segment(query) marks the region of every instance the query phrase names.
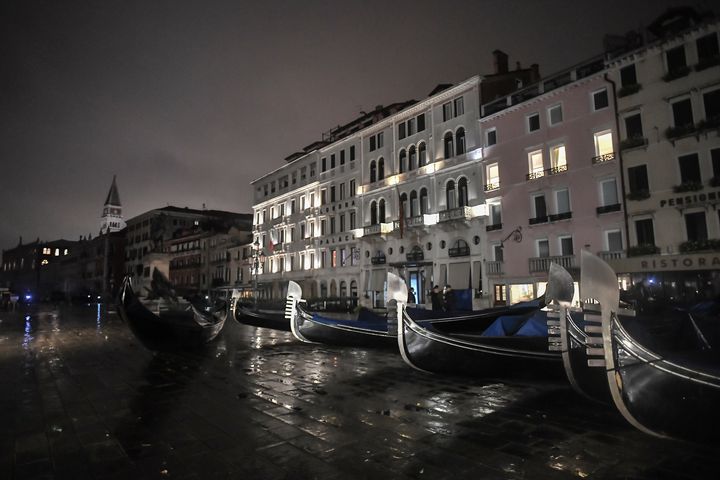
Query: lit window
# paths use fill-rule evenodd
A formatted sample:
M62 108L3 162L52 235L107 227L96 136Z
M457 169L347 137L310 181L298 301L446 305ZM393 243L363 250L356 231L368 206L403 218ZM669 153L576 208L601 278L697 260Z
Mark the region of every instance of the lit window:
M612 134L610 130L599 132L594 134L594 138L595 150L596 156L602 156L607 155L613 153L613 147Z
M65 249L64 251L64 255L68 255L69 251L68 253L68 249Z
M564 145L559 145L551 148L551 156L552 168L556 171L563 171L567 170L566 154L566 150Z
M60 251L58 247L57 249L56 247L54 255L57 256L61 255L60 254Z
M41 265L45 265L49 264L49 261L47 259L43 259L41 262Z
M539 150L528 153L529 165L529 169L531 175L535 178L543 176L544 170L542 154L542 150Z
M499 187L500 180L499 179L499 167L497 163L487 166L487 184L488 190L493 189Z

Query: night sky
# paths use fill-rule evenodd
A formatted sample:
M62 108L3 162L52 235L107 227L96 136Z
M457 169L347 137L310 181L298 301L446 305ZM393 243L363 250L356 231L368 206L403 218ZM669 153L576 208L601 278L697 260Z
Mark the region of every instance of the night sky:
M114 0L62 1L3 0L0 9L0 248L13 248L21 235L24 241L70 239L98 232L102 205L115 173L126 220L151 209L169 205L251 212L250 181L284 164L284 157L321 138L321 133L381 104L426 97L437 83L456 83L476 74L492 73L492 51L499 48L510 54L510 65L538 63L544 76L600 52L604 33L620 34L647 23L671 5L699 5L695 2L654 0L558 1L528 0L357 1L118 1Z

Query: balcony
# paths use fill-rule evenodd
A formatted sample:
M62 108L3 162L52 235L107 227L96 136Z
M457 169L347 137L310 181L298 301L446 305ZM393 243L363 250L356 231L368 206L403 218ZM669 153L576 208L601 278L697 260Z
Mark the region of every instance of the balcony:
M623 250L618 250L616 251L602 251L598 252L598 256L604 260L613 260L625 258L625 251Z
M634 136L623 140L620 143L620 150L622 151L647 146L648 142L645 137L638 136Z
M720 250L720 239L708 239L704 240L689 240L680 244L679 247L679 251L683 253L702 251L716 251Z
M411 228L420 227L424 226L424 215L419 215L411 217L405 218L403 221L403 228ZM395 230L399 230L400 226L400 221L394 221L393 226Z
M485 192L487 192L499 189L500 188L500 184L499 181L497 182L485 184L483 188Z
M568 168L567 164L563 164L565 165L560 165L547 169L546 171L548 175L554 175L565 172L569 169Z
M439 222L445 222L459 220L469 220L472 216L472 212L471 208L467 206L450 209L439 212Z
M386 258L383 254L383 256L379 256L371 257L371 264L376 265L381 265L386 263Z
M282 253L284 250L284 244L280 242L278 243L273 244L271 251L271 253Z
M489 232L494 231L501 230L503 225L502 223L496 223L498 224L487 225L486 227L486 231Z
M618 97L623 97L634 94L640 91L642 87L640 84L636 83L634 84L630 84L622 86L618 91Z
M550 214L549 217L549 221L552 222L564 220L572 218L572 212L562 212L564 213Z
M674 126L675 127L668 127L665 132L665 134L668 140L673 141L685 137L697 134L697 128L694 124L690 123L690 124Z
M653 244L643 244L638 246L629 247L627 251L627 256L630 257L650 255L660 254L660 248Z
M593 157L592 157L591 161L593 165L601 164L604 163L615 160L615 154L616 153L613 152L609 153Z
M697 191L702 190L704 186L701 181L688 181L681 184L673 186L674 193L681 193L693 191Z
M412 251L414 252L407 253L406 256L406 260L409 262L414 262L423 261L424 259L424 255L423 251Z
M565 255L563 256L535 257L529 258L529 273L548 272L551 263L555 263L566 269L571 269L575 268L575 255Z
M545 176L545 170L537 170L539 171L534 171L527 174L526 175L526 180L528 181L540 178Z
M528 219L529 225L534 225L543 223L547 223L549 218L546 214L545 216L535 217L536 218L532 218Z
M376 225L372 225L364 227L363 228L363 236L378 235L382 234L381 233L381 224L374 224Z
M470 254L470 247L468 246L464 246L462 247L458 247L450 248L448 249L448 253L449 257L454 257L469 256Z
M486 261L486 274L489 276L498 276L504 274L503 263L505 262L499 261Z
M617 212L621 210L621 205L622 204L619 203L615 204L608 205L596 207L596 211L598 215L604 214L606 213Z

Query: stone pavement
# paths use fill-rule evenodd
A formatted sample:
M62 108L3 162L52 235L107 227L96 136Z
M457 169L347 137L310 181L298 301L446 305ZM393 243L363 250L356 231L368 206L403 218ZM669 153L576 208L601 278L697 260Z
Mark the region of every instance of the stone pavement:
M142 347L119 317L92 306L68 308L37 308L29 314L0 312L0 479L300 479L423 478L434 479L668 479L715 478L720 467L719 448L654 438L633 429L611 408L595 405L574 394L566 384L514 384L456 377L445 378L411 370L395 352L299 344L290 334L238 325L229 319L220 338L200 353L153 353Z

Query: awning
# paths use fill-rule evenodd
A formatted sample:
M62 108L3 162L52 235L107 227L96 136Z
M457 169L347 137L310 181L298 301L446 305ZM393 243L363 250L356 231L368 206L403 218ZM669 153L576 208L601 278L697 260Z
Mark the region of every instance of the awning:
M370 285L370 290L375 291L383 291L384 287L387 277L387 269L380 269L371 271Z
M470 269L470 262L464 262L460 263L452 263L448 265L448 284L454 289L463 289L472 288L471 284Z

